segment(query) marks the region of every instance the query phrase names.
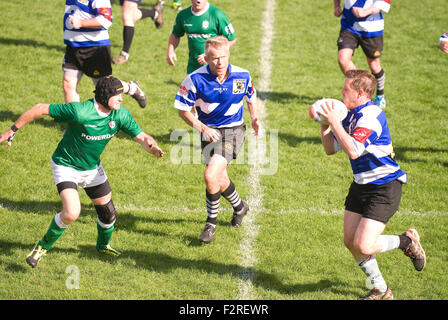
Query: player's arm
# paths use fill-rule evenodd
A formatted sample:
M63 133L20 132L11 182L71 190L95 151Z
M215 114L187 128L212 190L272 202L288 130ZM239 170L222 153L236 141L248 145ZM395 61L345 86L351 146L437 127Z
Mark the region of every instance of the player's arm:
M45 115L49 115L49 104L36 104L31 108L21 115L15 123L7 130L0 136L0 143L8 139L8 146L11 146L14 136L17 130L21 128L27 124Z
M320 126L321 134L321 138L322 144L327 155L331 155L336 153L334 146L335 140L334 142L334 137L331 131L331 127L329 125L325 124L321 124Z
M247 105L251 119L251 124L254 131L255 136L258 136L259 131L261 127L261 124L259 120L257 115L257 111L254 103L247 101Z
M331 106L327 103L322 105L322 114L327 120L333 129L333 133L329 132L328 134L334 134L335 137L341 149L348 155L350 159L355 159L359 157L358 151L356 149L353 143L353 139L344 129L340 120L337 112L334 107L333 102ZM326 152L331 150L326 139L325 143L323 139L324 148L327 148ZM335 151L334 148L334 142L333 145L333 151ZM323 129L321 126L321 133Z
M340 0L333 0L334 4L334 14L336 17L340 17L342 13L342 10L340 6Z
M187 124L200 132L201 132L205 140L211 142L215 142L219 140L220 139L220 135L218 131L214 129L209 127L193 116L190 111L182 110L179 109L178 112L179 117L183 119Z
M166 59L168 63L169 64L173 66L174 66L177 61L177 57L175 51L175 50L178 46L180 42L180 37L178 37L171 33L169 39L167 53Z
M154 138L144 132L139 133L134 139L137 142L149 153L150 153L159 158L164 156L164 152L158 145Z
M69 20L74 29L87 28L101 29L102 28L108 29L112 24L112 17L111 8L98 8L98 16L92 18L86 19L82 19L74 15L69 16Z

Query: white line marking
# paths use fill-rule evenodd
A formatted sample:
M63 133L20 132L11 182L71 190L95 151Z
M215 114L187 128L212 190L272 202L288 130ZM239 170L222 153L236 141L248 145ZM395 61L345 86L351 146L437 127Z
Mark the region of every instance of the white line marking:
M239 289L239 296L240 300L252 300L256 298L256 294L253 285L253 281L256 276L256 272L252 269L256 262L255 247L255 243L259 228L255 222L258 213L262 210L263 196L263 189L260 183L260 173L264 155L261 148L257 148L257 160L255 165L251 167L248 182L251 187L251 191L248 200L250 210L243 223L244 233L239 252L241 257L240 263L244 267L240 274ZM272 61L271 49L274 32L274 13L276 5L275 0L266 0L265 5L265 10L263 14L262 25L264 36L261 43L260 50L260 79L257 86L259 92L266 93L270 91L270 84ZM257 107L258 116L262 125L266 115L265 104L265 97L259 97Z

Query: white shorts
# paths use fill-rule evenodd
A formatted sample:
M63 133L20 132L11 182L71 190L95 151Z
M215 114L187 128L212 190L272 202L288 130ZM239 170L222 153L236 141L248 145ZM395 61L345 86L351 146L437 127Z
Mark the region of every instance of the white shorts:
M51 164L54 178L56 185L62 182L72 182L76 183L79 187L84 188L96 186L105 183L107 180L107 176L103 169L101 162L98 168L91 170L83 171L79 171L69 167L55 164L51 159Z

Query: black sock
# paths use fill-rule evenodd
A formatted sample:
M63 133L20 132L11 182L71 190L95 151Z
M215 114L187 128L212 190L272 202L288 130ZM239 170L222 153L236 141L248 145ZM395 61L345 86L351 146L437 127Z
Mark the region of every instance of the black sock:
M142 13L142 17L141 19L147 18L149 17L153 19L154 19L155 15L155 10L153 9L149 9L139 8L139 9Z
M232 205L233 209L237 212L243 209L243 205L242 201L239 196L238 192L236 190L234 185L232 181L230 181L230 183L227 189L223 192L222 191L222 196Z
M400 242L399 247L399 249L404 250L407 248L412 241L408 236L404 235L399 235Z
M220 192L214 194L210 194L207 189L206 192L206 200L207 214L208 214L206 222L211 224L216 225L219 206L219 202L221 194Z
M382 70L378 73L376 74L373 74L377 81L377 95L380 96L384 95L385 77L385 73L383 69L381 69Z
M123 31L123 47L122 51L129 53L131 45L133 40L134 32L134 27L132 26L124 26Z

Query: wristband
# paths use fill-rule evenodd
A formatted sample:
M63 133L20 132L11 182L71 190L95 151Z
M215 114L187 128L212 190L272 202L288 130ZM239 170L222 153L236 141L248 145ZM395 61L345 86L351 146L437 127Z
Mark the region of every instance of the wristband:
M18 131L19 129L19 127L18 129L14 123L10 128L14 133Z

